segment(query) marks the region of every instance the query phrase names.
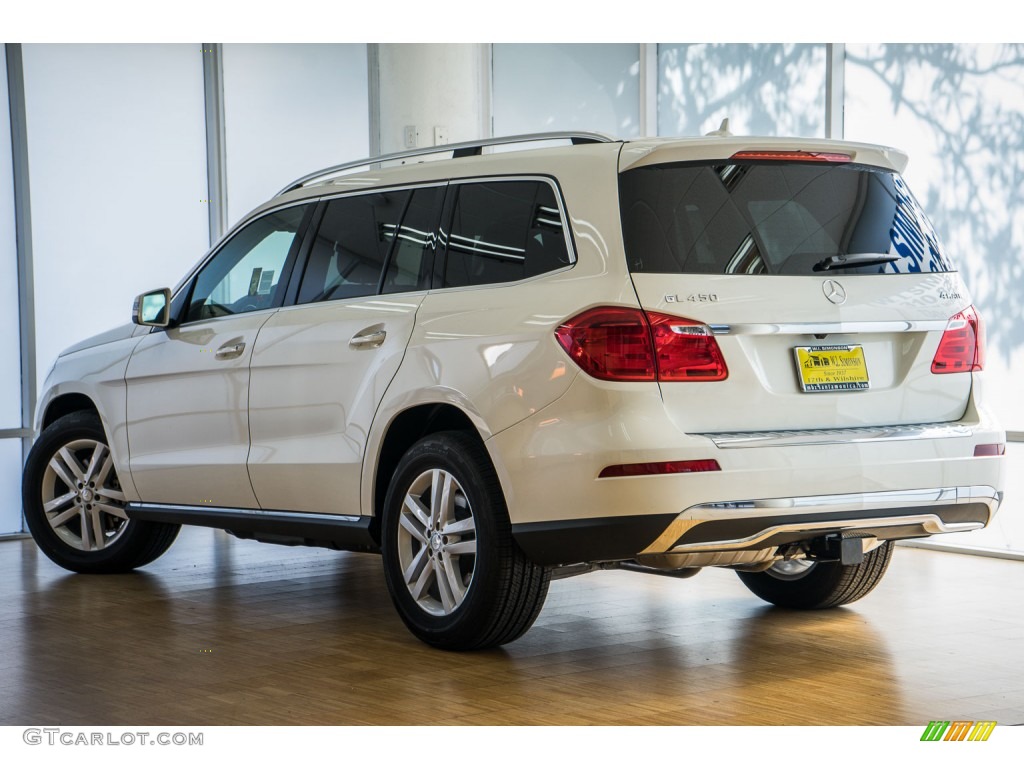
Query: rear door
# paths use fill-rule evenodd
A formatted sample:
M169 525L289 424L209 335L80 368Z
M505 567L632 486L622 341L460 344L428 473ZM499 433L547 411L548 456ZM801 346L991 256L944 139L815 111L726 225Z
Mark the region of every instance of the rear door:
M249 473L259 504L265 509L358 515L360 475L367 434L378 405L401 362L432 272L436 222L445 187L441 184L421 188L364 193L328 200L305 267L295 305L283 308L261 327L252 358L249 403L251 438Z
M729 370L726 380L711 382L662 382L663 395L682 427L692 432L818 429L941 422L959 419L965 411L971 387L971 373L933 374L933 358L950 318L970 306L965 288L940 248L932 228L901 177L892 170L855 164L840 156L787 152L738 153L723 160L649 164L620 173L620 200L627 261L643 308L698 321L713 330Z

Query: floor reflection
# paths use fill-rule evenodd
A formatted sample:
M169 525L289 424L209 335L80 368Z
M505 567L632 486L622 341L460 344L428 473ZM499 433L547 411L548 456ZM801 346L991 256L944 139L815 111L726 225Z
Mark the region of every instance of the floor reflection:
M1019 649L1024 618L991 614L996 598L974 588L951 589L949 575L972 571L973 578L999 584L1007 563L911 550L899 550L887 582L861 603L833 611L802 613L764 607L728 571L708 571L687 582L611 571L553 583L549 602L533 630L516 643L494 651L461 655L436 651L411 638L391 606L376 556L277 547L236 540L221 532L189 530L162 559L134 575L80 576L66 573L38 554L31 542L0 543L0 639L8 651L0 662L0 723L118 724L607 723L708 724L916 724L940 717L1008 719L1024 712L1024 688ZM990 654L964 657L962 633L973 628L987 633ZM958 626L957 615L973 624Z

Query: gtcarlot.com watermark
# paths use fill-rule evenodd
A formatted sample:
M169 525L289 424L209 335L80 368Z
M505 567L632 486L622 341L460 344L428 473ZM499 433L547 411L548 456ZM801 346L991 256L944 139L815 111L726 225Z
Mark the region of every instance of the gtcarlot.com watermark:
M108 732L51 728L29 728L24 731L22 737L24 742L29 745L66 746L203 746L204 733L200 732L160 732L138 731Z

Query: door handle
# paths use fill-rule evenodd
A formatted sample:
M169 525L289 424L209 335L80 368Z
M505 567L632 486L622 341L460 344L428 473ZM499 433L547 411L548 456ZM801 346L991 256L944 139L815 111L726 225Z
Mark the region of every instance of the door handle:
M381 346L386 337L386 332L382 329L371 331L365 329L354 336L350 339L349 346L357 349L374 348Z
M240 356L244 350L245 346L245 342L228 342L217 350L215 354L215 359L220 360L226 360L236 358Z

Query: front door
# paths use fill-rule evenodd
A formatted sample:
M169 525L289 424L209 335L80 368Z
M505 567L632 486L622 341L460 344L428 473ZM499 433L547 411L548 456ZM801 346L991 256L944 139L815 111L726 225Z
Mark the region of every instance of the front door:
M127 422L131 472L141 499L145 502L244 508L258 508L246 468L249 445L248 407L249 365L258 332L280 305L287 275L298 248L306 206L294 206L263 216L239 230L198 273L186 290L192 292L177 326L152 332L137 347L127 367Z

